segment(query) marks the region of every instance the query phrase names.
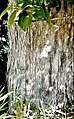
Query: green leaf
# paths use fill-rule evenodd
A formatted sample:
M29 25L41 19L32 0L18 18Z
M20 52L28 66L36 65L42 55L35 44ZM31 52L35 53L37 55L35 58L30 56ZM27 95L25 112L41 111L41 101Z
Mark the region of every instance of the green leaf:
M1 13L0 18L1 19L8 11L8 9L9 11L11 7L9 6Z
M67 2L74 3L74 0L66 0Z
M13 23L16 16L17 11L15 10L16 11L12 12L8 20L8 25L7 25L9 29Z
M32 21L32 13L27 14L27 12L24 12L23 10L23 12L19 14L19 16L18 25L25 31L30 25Z
M36 0L36 4L39 6L41 6L43 2L43 0Z
M24 0L15 0L16 5L17 7L21 7L24 3Z
M20 4L24 2L24 0L15 0L16 4Z
M31 5L26 5L25 7L25 11L27 9L31 9L29 8L33 9L33 6Z
M27 5L31 5L31 0L15 0L16 4L17 7L21 8L25 8Z
M44 11L42 7L36 7L34 11L33 12L33 17L37 20L41 19L45 17L45 15Z
M50 15L48 11L48 9L44 8L45 17L44 17L50 28L51 25L50 16Z
M24 8L28 5L31 5L31 0L25 0L23 6L22 4L22 8Z
M2 101L7 98L7 97L13 93L14 92L10 92L4 95L5 96L0 97L0 101Z

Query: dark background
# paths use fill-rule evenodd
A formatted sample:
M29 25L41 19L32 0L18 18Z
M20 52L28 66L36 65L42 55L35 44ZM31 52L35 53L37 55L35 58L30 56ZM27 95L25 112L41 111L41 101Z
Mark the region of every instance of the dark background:
M3 16L2 19L1 21L0 19L0 91L4 86L3 94L6 94L8 92L7 87L6 75L7 63L7 53L5 48L8 46L8 42L7 31L7 26L6 28L7 20L7 14ZM1 13L7 6L7 0L0 0L0 15ZM5 112L6 110L7 112L8 105L7 103L6 108ZM1 101L0 104L2 103ZM2 113L1 111L0 114Z

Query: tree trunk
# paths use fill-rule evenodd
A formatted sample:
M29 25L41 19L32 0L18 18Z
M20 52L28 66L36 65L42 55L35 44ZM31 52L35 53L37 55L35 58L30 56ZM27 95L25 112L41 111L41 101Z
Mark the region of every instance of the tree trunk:
M66 105L67 101L71 101L74 100L74 83L73 85L74 79L74 73L73 75L74 69L74 57L73 38L73 26L70 19L66 19L66 20L61 26L59 21L59 26L58 26L53 25L53 26L50 30L46 22L41 22L43 21L32 23L32 25L26 30L28 31L24 32L18 27L16 23L14 23L14 24L10 30L8 32L9 39L9 43L10 49L8 54L7 73L8 84L9 90L13 89L14 91L13 96L12 94L11 100L15 99L15 96L21 94L21 95L23 99L28 98L29 100L34 99L41 99L45 102L48 102L53 105L57 105L60 103ZM65 26L63 25L64 23L65 25ZM68 25L69 23L70 25L70 26Z

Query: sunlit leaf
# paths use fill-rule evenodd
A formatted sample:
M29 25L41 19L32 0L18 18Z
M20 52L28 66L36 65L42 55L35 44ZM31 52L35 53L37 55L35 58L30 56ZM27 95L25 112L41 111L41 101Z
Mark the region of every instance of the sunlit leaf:
M7 98L7 97L13 93L14 92L10 92L4 95L5 96L0 97L0 101L2 101Z
M13 23L16 16L17 11L15 10L16 11L12 12L8 20L8 28L10 28Z
M8 11L8 9L9 11L11 7L9 6L1 13L0 18L1 19Z
M28 9L33 9L33 6L31 5L26 5L25 10Z

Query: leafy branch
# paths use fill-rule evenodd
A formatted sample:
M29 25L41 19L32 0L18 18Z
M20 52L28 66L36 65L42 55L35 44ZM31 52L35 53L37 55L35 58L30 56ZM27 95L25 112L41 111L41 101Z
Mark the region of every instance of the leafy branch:
M0 19L8 12L9 12L8 23L8 27L9 29L14 22L14 20L16 20L17 18L18 24L21 28L21 29L25 31L31 24L33 20L39 21L40 20L46 20L46 22L50 25L51 18L50 15L50 9L52 8L56 8L57 12L56 13L60 11L61 7L61 0L56 0L58 1L52 0L26 0L28 1L24 0L14 0L14 4L10 1L7 8L1 13L0 18ZM73 4L74 3L73 0L65 0L68 2Z

